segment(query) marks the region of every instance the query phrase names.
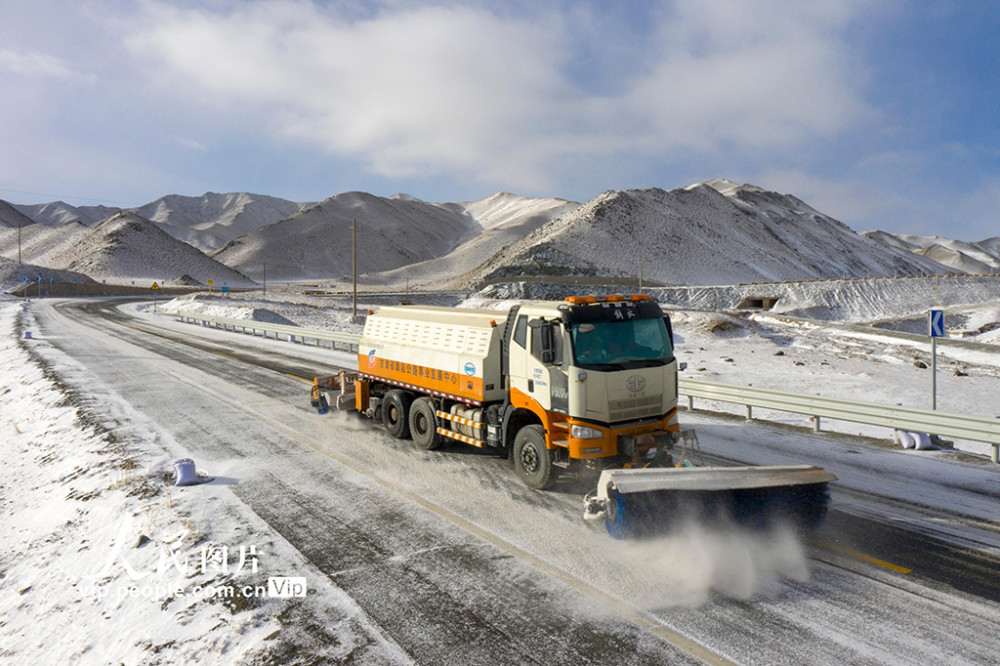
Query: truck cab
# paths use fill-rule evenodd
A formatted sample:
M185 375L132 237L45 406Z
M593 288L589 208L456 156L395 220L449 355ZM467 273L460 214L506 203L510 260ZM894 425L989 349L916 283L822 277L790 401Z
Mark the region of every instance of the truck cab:
M573 460L590 461L593 467L637 464L672 444L677 425L677 364L673 351L671 326L660 307L646 295L569 297L564 303L529 303L511 308L504 343L504 372L508 385L509 400L504 410L504 442L510 446L515 467L528 485L544 487L552 483L551 469L547 475L543 469L551 464L562 466ZM528 425L535 425L535 437L518 436ZM539 428L544 434L544 452L537 444Z

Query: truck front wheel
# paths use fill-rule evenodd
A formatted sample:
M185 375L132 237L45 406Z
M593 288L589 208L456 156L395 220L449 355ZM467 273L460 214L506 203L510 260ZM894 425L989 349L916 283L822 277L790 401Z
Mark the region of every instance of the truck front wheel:
M553 470L552 456L546 445L544 430L541 425L528 425L519 430L515 437L513 449L514 464L518 475L527 486L537 489L546 489L551 487L555 481Z
M387 392L383 400L382 409L383 422L390 435L398 439L406 439L409 435L408 413L412 399L412 395L402 390L394 389Z

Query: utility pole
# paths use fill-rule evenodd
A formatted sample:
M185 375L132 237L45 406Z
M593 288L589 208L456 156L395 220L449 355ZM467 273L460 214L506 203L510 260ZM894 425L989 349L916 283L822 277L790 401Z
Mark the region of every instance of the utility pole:
M266 261L263 265L263 295L266 296Z
M352 264L353 286L353 305L352 322L356 321L357 315L357 231L356 218L354 218L352 222L352 234L353 238L352 247Z

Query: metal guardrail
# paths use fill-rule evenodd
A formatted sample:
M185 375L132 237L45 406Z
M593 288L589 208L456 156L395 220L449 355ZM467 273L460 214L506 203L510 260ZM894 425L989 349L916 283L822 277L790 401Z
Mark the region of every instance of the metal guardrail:
M688 407L693 410L694 398L745 405L748 419L752 417L752 408L756 407L811 416L814 422L814 430L819 431L821 418L880 426L907 431L928 433L990 443L993 448L992 459L997 463L1000 446L1000 419L878 404L817 396L808 396L787 392L688 379L678 379L679 393L688 397Z
M175 315L179 320L196 322L202 325L253 334L260 332L267 338L269 333L273 333L276 339L285 339L292 342L314 340L318 346L321 341L329 342L332 348L339 346L350 351L357 351L359 335L353 334L308 329L296 326L268 323L251 320L211 316L200 313L181 311Z
M816 396L809 396L774 390L679 378L678 383L679 394L688 397L688 408L693 410L695 398L746 406L747 419L752 418L752 407L812 416L815 430L819 431L822 418L953 437L992 444L992 460L997 463L1000 452L1000 419L950 413ZM333 346L339 344L351 350L357 350L360 336L356 335L230 318L207 316L199 313L179 312L176 316L182 320L251 333L274 333L276 337L283 335L293 342L297 339L305 340L328 341Z

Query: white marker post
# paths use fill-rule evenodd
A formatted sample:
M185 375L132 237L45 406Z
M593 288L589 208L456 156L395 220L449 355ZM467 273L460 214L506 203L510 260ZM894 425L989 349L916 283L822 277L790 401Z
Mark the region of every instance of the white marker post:
M937 405L936 394L937 383L936 380L936 339L944 336L944 323L942 310L930 310L928 321L928 334L931 338L932 374L932 410L936 410Z

